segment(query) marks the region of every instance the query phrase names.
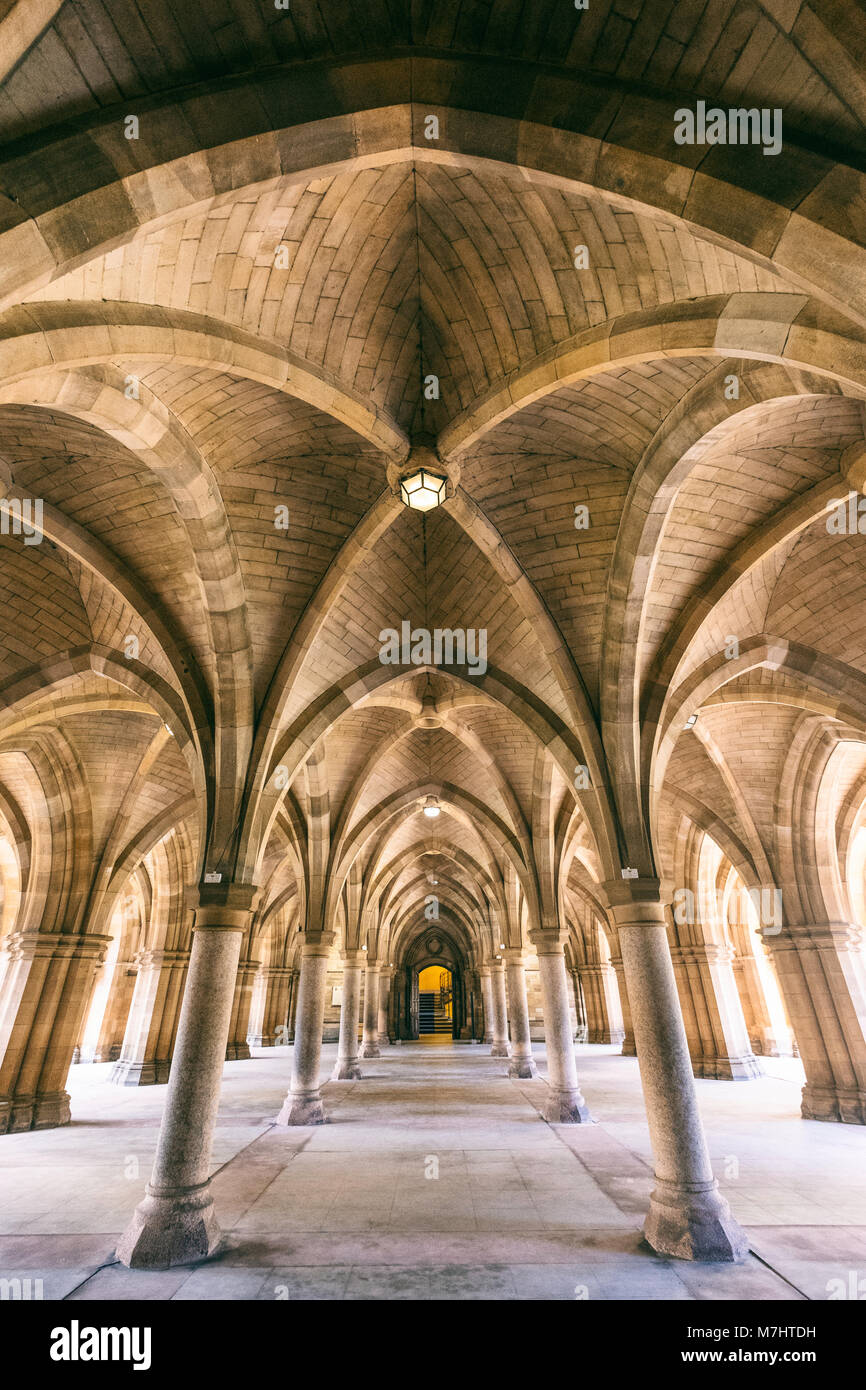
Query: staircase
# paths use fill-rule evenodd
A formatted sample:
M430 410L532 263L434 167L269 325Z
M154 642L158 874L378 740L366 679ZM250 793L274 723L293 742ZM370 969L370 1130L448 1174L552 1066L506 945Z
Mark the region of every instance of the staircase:
M438 1034L452 1034L452 1020L442 1000L441 991L421 991L419 995L419 1035Z

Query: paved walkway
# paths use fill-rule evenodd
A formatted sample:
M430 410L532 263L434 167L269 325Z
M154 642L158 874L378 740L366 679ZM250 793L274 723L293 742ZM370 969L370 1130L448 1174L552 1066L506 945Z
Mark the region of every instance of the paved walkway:
M252 1061L227 1063L214 1155L216 1209L227 1238L225 1252L213 1262L163 1273L133 1273L113 1262L113 1246L149 1176L165 1087L120 1089L106 1084L110 1066L76 1066L70 1076L74 1123L64 1129L0 1138L0 1277L42 1278L45 1298L262 1299L826 1299L828 1280L866 1276L866 1130L800 1120L797 1064L770 1062L774 1074L750 1083L697 1083L716 1170L738 1218L748 1227L755 1252L744 1266L698 1266L658 1258L641 1246L640 1224L652 1183L649 1146L636 1062L599 1046L577 1048L586 1095L601 1124L551 1127L537 1114L546 1083L508 1081L503 1063L478 1046L419 1042L385 1049L382 1058L366 1061L362 1083L329 1083L325 1093L331 1124L289 1131L272 1126L290 1071L288 1049L261 1050ZM323 1076L333 1065L335 1046L323 1048ZM543 1046L535 1054L544 1070Z

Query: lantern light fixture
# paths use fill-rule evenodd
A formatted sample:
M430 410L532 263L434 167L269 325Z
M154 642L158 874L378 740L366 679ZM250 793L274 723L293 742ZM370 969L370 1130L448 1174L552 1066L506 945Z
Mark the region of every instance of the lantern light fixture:
M431 794L426 797L422 810L425 816L432 819L438 816L441 810L437 796Z
M426 512L440 505L446 499L447 477L422 467L402 478L400 482L400 497L404 504L411 509Z

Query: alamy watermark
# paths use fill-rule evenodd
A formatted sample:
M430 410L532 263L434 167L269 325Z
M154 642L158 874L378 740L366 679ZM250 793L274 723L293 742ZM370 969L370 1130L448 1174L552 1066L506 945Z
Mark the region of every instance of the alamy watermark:
M52 1329L49 1356L54 1361L91 1361L131 1362L135 1371L150 1369L152 1332L149 1327L109 1327L81 1326L78 1320L72 1320L69 1327L59 1326Z
M44 1287L42 1278L0 1277L0 1301L19 1301L40 1300L44 1299Z
M861 497L852 490L847 497L830 500L826 508L826 532L831 535L866 535L866 497Z
M403 621L399 632L395 629L383 629L379 634L379 660L383 664L438 666L466 666L468 674L474 676L484 675L487 669L487 629L412 629L410 622Z
M707 108L706 101L697 101L695 110L681 108L674 112L675 125L674 140L679 145L763 145L763 155L778 155L782 148L782 109L778 108Z
M732 925L750 926L756 924L762 935L777 935L781 932L783 923L782 890L774 887L757 887L749 889L744 887L724 897L720 892L716 897L715 912L718 920L726 920ZM697 922L697 914L695 894L691 889L683 887L676 889L673 895L671 908L674 920L678 925L691 924Z
M37 545L43 540L43 499L24 499L2 498L0 502L0 534L5 535L23 536L25 545Z

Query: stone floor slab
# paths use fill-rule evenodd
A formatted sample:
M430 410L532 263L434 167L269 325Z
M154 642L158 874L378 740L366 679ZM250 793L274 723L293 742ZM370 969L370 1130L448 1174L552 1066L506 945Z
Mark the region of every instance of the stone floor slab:
M306 1131L273 1126L290 1074L291 1049L258 1049L251 1061L227 1064L213 1154L214 1194L225 1243L215 1259L199 1266L150 1275L114 1263L114 1246L148 1178L166 1087L118 1088L105 1084L111 1066L77 1066L69 1077L75 1123L64 1129L6 1136L0 1144L0 1276L43 1278L46 1297L83 1301L106 1299L405 1300L779 1299L828 1298L832 1280L866 1279L866 1133L854 1126L821 1125L799 1117L799 1077L781 1061L774 1074L740 1085L699 1081L698 1094L716 1170L737 1217L746 1224L756 1252L743 1266L697 1266L656 1257L641 1241L641 1224L654 1178L636 1060L607 1047L578 1047L582 1083L598 1125L552 1127L539 1116L546 1084L511 1082L487 1049L418 1043L390 1049L360 1083L324 1086L329 1123ZM323 1081L333 1068L334 1045L323 1047ZM533 1048L543 1078L546 1069L543 1046Z

